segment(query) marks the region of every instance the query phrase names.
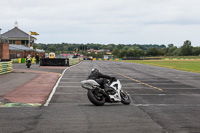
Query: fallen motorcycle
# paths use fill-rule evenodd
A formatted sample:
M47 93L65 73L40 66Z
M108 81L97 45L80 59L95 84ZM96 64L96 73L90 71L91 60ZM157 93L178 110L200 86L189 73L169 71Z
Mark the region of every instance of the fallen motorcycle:
M103 90L105 89L100 88L100 86L95 80L89 79L90 80L85 80L81 81L81 83L82 87L88 90L87 94L88 98L94 105L98 106L102 106L106 103L104 102L113 103L120 102L126 105L128 105L132 102L131 101L130 95L122 90L122 86L119 80L115 79L106 79L106 84L108 85L109 89L108 91Z

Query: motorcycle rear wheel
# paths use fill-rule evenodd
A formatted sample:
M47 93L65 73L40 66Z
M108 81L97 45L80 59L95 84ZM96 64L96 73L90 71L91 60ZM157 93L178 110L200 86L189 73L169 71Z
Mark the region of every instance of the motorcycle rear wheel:
M97 95L94 89L90 90L89 89L87 95L89 99L94 105L99 106L103 106L105 102L105 97L103 96L97 96Z
M120 92L121 100L122 98L121 103L122 103L126 105L129 105L131 103L131 99L129 95L128 94L124 92Z

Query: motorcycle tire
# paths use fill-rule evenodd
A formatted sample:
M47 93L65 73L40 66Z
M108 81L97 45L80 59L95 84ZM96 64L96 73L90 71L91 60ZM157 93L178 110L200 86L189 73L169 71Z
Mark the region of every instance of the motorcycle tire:
M124 105L129 105L131 103L131 99L129 95L127 93L121 92L120 93L121 99L121 103L126 104Z
M103 106L105 102L105 97L103 96L100 97L95 94L95 90L91 89L93 90L88 90L88 93L87 94L88 98L94 105L99 106Z
M27 68L30 68L30 65L27 65Z

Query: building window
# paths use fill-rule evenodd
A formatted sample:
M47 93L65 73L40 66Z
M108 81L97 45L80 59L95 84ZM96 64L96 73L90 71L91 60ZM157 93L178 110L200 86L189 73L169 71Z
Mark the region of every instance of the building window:
M19 53L17 53L17 58L20 58L21 56L21 54Z
M8 54L10 55L10 59L14 59L17 58L17 54Z
M28 45L29 41L27 40L22 40L21 43L22 41L22 45Z
M15 40L9 40L9 44L16 44Z
M25 45L25 40L23 40L21 41L22 45Z

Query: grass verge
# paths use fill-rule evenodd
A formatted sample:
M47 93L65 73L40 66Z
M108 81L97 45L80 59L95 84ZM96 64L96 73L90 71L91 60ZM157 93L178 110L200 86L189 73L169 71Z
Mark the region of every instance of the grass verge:
M159 60L155 61L154 59L154 61L150 60L121 60L124 62L137 63L151 65L156 66L169 68L174 69L186 71L191 72L200 73L200 60Z

